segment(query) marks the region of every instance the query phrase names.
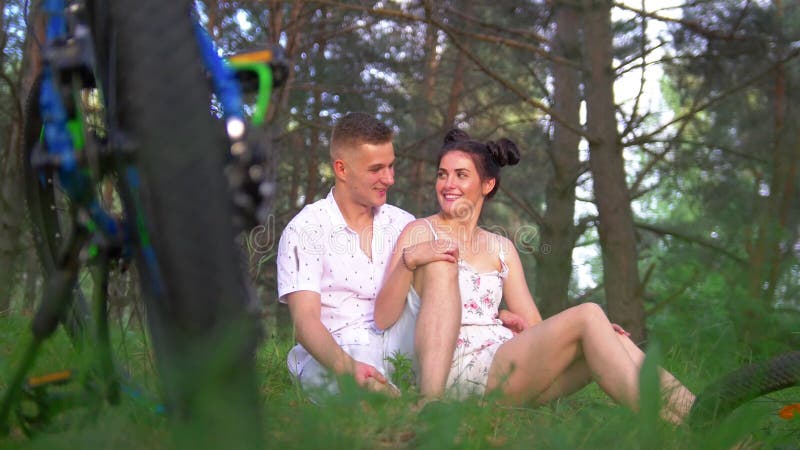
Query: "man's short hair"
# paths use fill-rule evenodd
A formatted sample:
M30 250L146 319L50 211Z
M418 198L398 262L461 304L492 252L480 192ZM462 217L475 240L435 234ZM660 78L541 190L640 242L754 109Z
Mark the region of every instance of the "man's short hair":
M340 158L343 152L350 148L354 148L359 145L364 144L383 144L391 141L393 137L393 131L384 123L369 114L358 112L352 112L347 114L343 117L334 125L330 142L330 154L332 160Z

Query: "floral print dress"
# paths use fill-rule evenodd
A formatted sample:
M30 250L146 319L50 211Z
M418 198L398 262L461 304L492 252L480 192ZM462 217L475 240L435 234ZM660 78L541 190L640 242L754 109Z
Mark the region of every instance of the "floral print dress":
M496 271L479 273L463 260L459 261L458 275L462 306L462 316L461 327L447 384L449 393L459 399L471 395L481 395L485 391L489 370L495 354L500 345L513 337L512 331L503 326L498 317L499 308L502 297L503 283L509 272L502 252L499 256L502 268L500 272Z
M493 271L480 273L462 259L458 263L458 279L462 306L461 327L447 384L448 394L459 399L474 395L482 395L485 391L489 371L495 354L500 345L513 337L512 331L504 326L498 317L499 308L502 298L503 285L509 270L504 259L502 249L498 255L501 265L501 271ZM437 240L437 235L431 223L426 220Z

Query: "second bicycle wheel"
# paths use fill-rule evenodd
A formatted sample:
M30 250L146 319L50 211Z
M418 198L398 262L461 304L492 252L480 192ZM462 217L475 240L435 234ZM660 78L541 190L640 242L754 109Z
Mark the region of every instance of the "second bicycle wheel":
M35 248L45 279L49 278L55 269L56 261L65 237L70 233L71 212L67 211L71 208L66 197L58 190L55 170L50 167L35 167L35 158L44 155L44 141L41 137L43 123L39 103L41 87L41 75L34 81L25 105L25 115L23 137L23 175L25 182L25 191L28 215L35 230L32 234ZM81 346L90 314L89 304L82 290L77 287L72 292L72 297L63 324L74 346ZM36 153L37 148L41 151Z
M228 144L222 123L211 115L209 85L205 76L190 15L191 1L110 1L108 35L101 37L109 45L100 51L101 61L107 56L109 65L97 68L105 75L109 133L119 143L118 153L132 152L133 165L128 166L126 157L119 158L125 208L135 230L138 266L146 299L148 321L153 340L165 398L172 417L177 418L179 446L195 448L255 448L260 446L260 406L256 387L254 354L259 329L232 221L232 206L222 168Z
M742 415L740 428L750 434L748 440L759 445L769 445L773 448L778 448L785 443L795 443L800 441L800 350L778 356L766 361L751 364L743 367L717 380L699 394L689 416L689 423L695 430L711 430L737 418L731 416Z

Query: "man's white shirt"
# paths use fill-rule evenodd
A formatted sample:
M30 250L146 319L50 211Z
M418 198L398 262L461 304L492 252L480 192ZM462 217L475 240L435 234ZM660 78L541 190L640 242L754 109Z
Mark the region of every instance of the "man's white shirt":
M321 321L340 346L360 345L382 347L382 342L374 327L374 303L382 283L393 248L400 233L408 223L414 220L413 216L399 208L386 204L376 208L373 222L372 259L361 250L358 234L347 226L334 198L332 188L327 197L307 206L291 220L281 235L277 260L278 274L278 293L281 302L286 302L286 295L298 291L311 291L321 294ZM290 351L288 360L289 370L298 377L312 357L299 343Z

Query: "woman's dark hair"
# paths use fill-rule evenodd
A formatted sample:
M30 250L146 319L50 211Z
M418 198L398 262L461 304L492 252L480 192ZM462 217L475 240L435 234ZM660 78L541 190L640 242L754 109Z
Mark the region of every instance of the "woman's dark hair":
M515 143L508 139L502 138L497 141L488 141L484 143L471 139L467 133L459 129L451 129L446 135L437 160L437 167L444 155L452 151L461 151L470 155L476 167L481 180L484 181L491 178L495 178L495 186L486 196L487 200L492 198L500 186L500 169L504 166L517 164L520 160L520 153Z

